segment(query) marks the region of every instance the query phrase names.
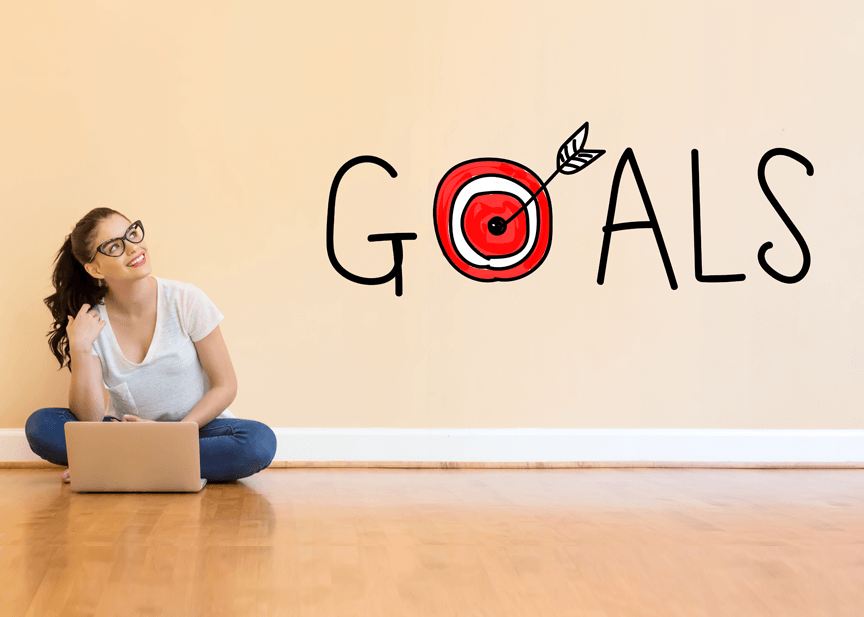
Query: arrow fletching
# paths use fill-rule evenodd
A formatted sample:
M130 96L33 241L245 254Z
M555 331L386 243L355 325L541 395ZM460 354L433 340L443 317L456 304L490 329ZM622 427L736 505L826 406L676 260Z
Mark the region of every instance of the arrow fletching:
M587 139L588 129L588 122L585 122L562 146L559 150L557 160L557 169L562 173L568 175L573 174L583 169L606 152L604 150L592 150L582 149Z

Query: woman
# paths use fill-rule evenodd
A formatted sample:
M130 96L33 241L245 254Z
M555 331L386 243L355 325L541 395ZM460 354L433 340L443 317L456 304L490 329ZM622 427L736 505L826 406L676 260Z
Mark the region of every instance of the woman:
M201 290L191 284L154 277L141 221L132 222L111 208L94 208L78 222L58 253L52 281L57 292L44 300L54 317L54 330L49 336L49 346L62 367L67 366L72 374L68 408L45 408L35 411L28 419L24 430L31 448L37 455L55 464L68 465L63 424L70 421L113 421L136 422L168 421L195 422L199 428L201 476L211 482L223 482L250 476L267 467L275 456L276 438L271 428L261 422L236 418L227 407L236 398L236 376L218 324L224 316ZM103 382L109 396L106 409ZM68 483L68 468L62 476Z

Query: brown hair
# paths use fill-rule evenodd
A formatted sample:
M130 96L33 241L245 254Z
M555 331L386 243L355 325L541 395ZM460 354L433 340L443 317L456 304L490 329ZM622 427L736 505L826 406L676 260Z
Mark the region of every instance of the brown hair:
M94 242L94 237L102 220L114 214L128 218L111 208L95 208L80 219L66 239L54 260L56 264L51 280L57 292L44 299L54 318L53 330L48 332L48 345L60 364L60 370L66 365L71 373L71 358L67 333L68 315L75 317L85 302L92 307L101 303L109 289L103 280L91 276L83 266L92 259L95 248L90 248Z

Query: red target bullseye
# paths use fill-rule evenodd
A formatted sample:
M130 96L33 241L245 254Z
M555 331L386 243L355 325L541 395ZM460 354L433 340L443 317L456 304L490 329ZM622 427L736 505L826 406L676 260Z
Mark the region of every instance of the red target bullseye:
M434 210L434 226L441 249L450 263L465 276L480 281L513 280L527 276L543 262L550 248L552 227L550 199L545 187L532 199L543 183L532 171L512 161L501 159L475 159L458 164L448 171L440 182L436 192ZM496 227L518 212L518 215L496 232Z

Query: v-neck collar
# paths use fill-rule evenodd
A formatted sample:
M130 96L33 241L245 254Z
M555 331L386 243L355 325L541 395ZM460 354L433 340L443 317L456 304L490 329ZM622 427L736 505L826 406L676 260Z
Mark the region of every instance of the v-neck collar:
M160 337L162 317L161 302L161 298L162 292L161 287L161 283L158 277L152 276L157 282L157 312L155 332L145 357L140 364L132 362L126 358L116 338L108 316L107 309L103 301L102 308L102 312L108 327L113 345L119 356L129 365L135 367L146 365L154 353L154 350Z

